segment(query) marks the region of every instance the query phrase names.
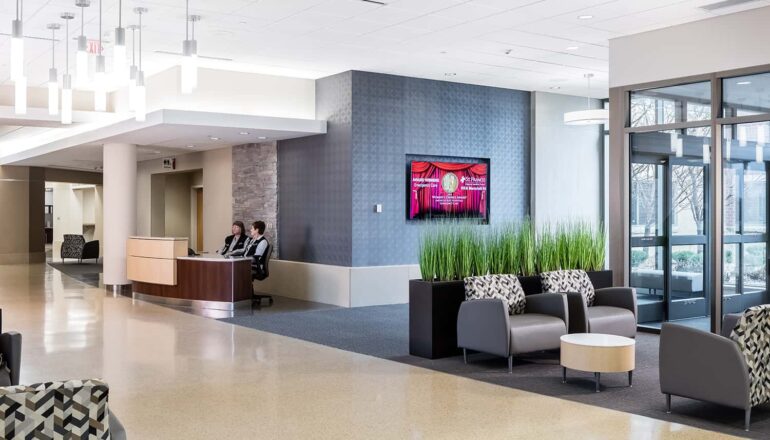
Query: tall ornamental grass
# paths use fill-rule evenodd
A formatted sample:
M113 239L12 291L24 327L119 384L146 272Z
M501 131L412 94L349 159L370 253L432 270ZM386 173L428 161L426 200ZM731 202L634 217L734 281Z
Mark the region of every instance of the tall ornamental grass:
M545 225L538 228L528 217L521 222L505 224L493 227L475 225L469 222L443 222L426 228L422 234L419 253L419 263L423 279L427 281L447 281L488 274L534 275L541 272L571 269L581 269L589 271L603 270L605 261L605 246L606 236L603 226L596 226L586 221L571 221Z

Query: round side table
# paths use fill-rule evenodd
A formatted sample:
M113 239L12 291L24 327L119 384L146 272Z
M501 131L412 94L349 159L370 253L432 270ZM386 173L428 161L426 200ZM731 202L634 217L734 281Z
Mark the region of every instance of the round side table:
M566 368L595 373L596 392L600 392L600 379L601 373L609 373L628 372L629 387L632 387L632 374L635 367L635 339L613 335L590 333L575 333L561 336L561 364L563 368L562 382L566 384Z

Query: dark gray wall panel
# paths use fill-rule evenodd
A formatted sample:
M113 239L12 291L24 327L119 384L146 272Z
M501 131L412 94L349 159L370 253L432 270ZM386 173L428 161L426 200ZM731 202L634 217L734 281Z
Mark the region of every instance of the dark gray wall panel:
M352 198L353 266L369 266L416 263L419 234L425 223L406 222L406 155L453 156L490 159L490 224L520 219L529 212L530 92L354 71L352 79L353 90L352 101L353 118L352 137ZM384 208L381 214L373 212L376 203L382 203Z
M327 134L279 142L278 150L278 208L280 253L282 259L345 266L352 266L351 181L351 71L316 81L316 118L328 120Z

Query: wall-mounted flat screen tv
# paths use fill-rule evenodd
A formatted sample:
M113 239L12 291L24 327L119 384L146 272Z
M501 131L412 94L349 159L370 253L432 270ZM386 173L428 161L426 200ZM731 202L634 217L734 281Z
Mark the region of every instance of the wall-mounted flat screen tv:
M468 163L412 161L410 167L409 198L408 219L412 220L435 219L477 219L483 221L488 220L488 200L489 186L488 163Z

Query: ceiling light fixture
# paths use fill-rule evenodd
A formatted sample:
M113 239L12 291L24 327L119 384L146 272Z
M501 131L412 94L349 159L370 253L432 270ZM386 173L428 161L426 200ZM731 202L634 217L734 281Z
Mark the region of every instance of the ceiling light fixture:
M741 81L736 83L738 85L750 85L751 83L751 81Z
M220 139L219 137L211 136L209 136L209 139L213 141L219 141Z
M195 23L202 18L198 15L189 15L189 0L186 0L186 13L185 20L186 34L182 50L183 58L181 68L181 74L180 83L181 93L186 94L191 93L197 86L197 42L195 39ZM189 34L192 27L192 35Z
M80 87L88 83L88 43L84 33L84 12L85 8L90 6L90 0L76 0L76 6L81 8L81 33L77 40L78 42L78 47L76 57L76 81Z
M16 0L16 13L15 18L12 22L11 55L10 66L11 80L15 80L24 76L23 72L24 62L24 47L23 24L22 18L23 14L23 0Z
M136 25L129 25L128 28L132 33L132 58L131 65L129 69L128 103L129 111L135 111L135 102L134 104L136 82L138 70L136 63L136 31L139 27Z
M139 47L138 45L139 59L138 68L136 74L134 92L135 120L141 122L146 120L146 114L147 110L146 105L146 94L145 81L142 63L142 15L148 12L148 9L143 7L138 7L133 10L139 17L139 22L138 26L139 34Z
M566 47L566 50L570 51L574 51L579 49L579 47L577 46L570 46Z
M61 120L62 124L68 125L72 123L73 102L72 101L72 79L69 73L69 52L68 48L69 42L69 21L75 18L74 13L66 12L59 15L65 22L65 69L62 81L61 114Z
M265 140L268 138L265 136L259 136L258 139L261 140Z
M102 35L102 0L99 0L99 30L98 53L96 57L94 83L95 87L94 96L94 110L100 112L106 111L107 102L106 81L106 65L105 58L103 54Z
M57 115L59 111L58 73L55 64L55 46L56 40L55 33L61 26L57 23L52 23L47 25L47 29L52 30L52 36L51 40L52 46L52 64L49 70L48 93L48 103L49 115Z
M560 86L550 86L549 89L552 90L559 90L560 88Z
M242 131L238 134L243 135L248 135L251 133L244 131Z
M195 148L195 145L187 145L187 148Z
M122 0L118 0L118 26L115 30L115 39L113 49L113 70L116 78L121 85L123 85L126 78L126 55L125 32L125 28L122 27Z
M595 75L588 73L584 75L587 81L587 109L584 110L568 112L564 114L564 123L568 125L594 125L607 123L609 118L609 111L606 109L591 109L590 86L591 88L590 80Z
M24 74L24 41L22 20L23 14L23 4L22 0L16 0L16 17L12 22L11 55L11 78L14 82L14 105L16 114L26 114L27 110L27 80Z
M577 18L580 20L588 20L593 18L593 15L579 15Z

